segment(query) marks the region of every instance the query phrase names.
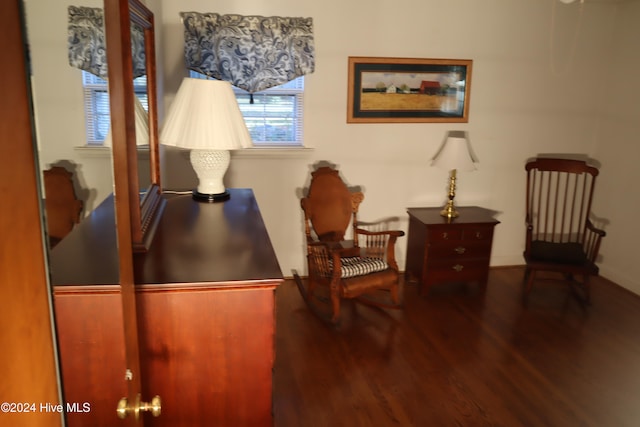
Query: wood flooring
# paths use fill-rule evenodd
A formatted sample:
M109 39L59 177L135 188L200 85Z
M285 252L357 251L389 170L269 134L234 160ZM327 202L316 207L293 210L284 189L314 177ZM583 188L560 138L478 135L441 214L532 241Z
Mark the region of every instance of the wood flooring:
M419 295L417 285L409 282L404 288L404 307L402 311L383 310L344 301L341 327L335 328L322 322L310 312L300 296L293 280L287 280L276 292L277 315L276 356L274 372L274 418L276 427L401 426L592 426L631 427L640 426L640 298L602 278L592 280L592 305L585 308L574 298L566 285L550 276L535 283L527 305L522 304L522 267L492 269L486 293L481 293L475 285L450 284L435 286L427 297Z

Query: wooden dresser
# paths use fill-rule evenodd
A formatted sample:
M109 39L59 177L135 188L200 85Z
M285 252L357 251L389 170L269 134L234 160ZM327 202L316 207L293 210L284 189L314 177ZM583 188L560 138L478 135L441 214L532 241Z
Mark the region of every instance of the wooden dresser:
M441 208L409 208L409 229L407 242L407 259L405 269L407 280L417 280L421 287L421 293L427 294L431 286L438 283L453 282L478 282L485 287L487 281L494 228L499 222L494 217L494 212L480 207L458 207L459 217L450 220L440 215Z
M283 277L252 190L248 189L231 189L231 199L223 203L198 203L189 196L165 196L167 204L149 251L135 255L136 304L142 377L143 399L159 394L162 399L162 414L157 419L144 414L146 426L272 426L272 372L275 355L275 290ZM116 405L126 392L122 379L125 374L125 359L122 332L122 309L119 297L118 264L112 201L110 197L51 252L51 268L65 402L90 403L90 412L68 414L68 426L109 426L117 424Z

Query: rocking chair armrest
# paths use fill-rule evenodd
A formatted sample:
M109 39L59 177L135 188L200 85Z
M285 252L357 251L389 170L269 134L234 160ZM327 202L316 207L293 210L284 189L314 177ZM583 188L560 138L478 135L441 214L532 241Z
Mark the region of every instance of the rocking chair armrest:
M405 232L400 230L373 231L371 231L360 229L356 229L356 235L367 236L365 240L378 241L382 240L386 240L387 244L387 247L391 253L393 253L397 238L405 235ZM359 245L365 247L368 245L366 243L363 245Z
M375 231L371 231L360 228L356 228L356 233L359 234L372 236L381 235L386 235L391 236L400 237L405 235L405 232L401 230L393 230Z
M373 246L377 247L377 256L381 257L385 254L387 265L398 272L398 266L395 257L395 246L398 237L404 236L405 232L401 230L370 231L362 229L356 229L356 234L367 236L367 239L372 238L371 240L379 243L380 239L386 239L386 245L380 245L376 244ZM362 246L365 248L365 253L367 250L367 245Z
M592 232L596 234L601 238L606 236L606 232L605 231L601 229L596 227L591 221L592 220L587 220L586 225L587 229Z
M586 224L587 233L585 235L585 239L584 246L587 257L591 262L595 263L597 259L602 238L606 235L605 231L596 227L588 218Z

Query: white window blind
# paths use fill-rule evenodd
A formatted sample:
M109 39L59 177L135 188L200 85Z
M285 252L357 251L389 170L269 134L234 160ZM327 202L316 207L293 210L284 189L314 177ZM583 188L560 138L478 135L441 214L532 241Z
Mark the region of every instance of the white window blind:
M290 82L253 94L253 105L250 94L243 90L233 87L237 101L254 144L258 146L302 146L303 137L302 133L303 111L304 77L298 77ZM204 75L190 70L190 77L197 78L208 78Z
M82 71L84 94L85 118L86 123L87 145L102 145L110 127L110 110L108 88L108 83L107 81L88 72ZM146 111L148 111L147 86L146 75L138 78L134 79L134 92L141 102Z
M285 146L294 147L303 145L303 111L304 77L300 77L281 85L254 94L252 105L250 94L240 89L233 87L240 108L255 146ZM110 117L108 87L107 81L87 72L83 72L84 102L85 106L87 141L88 145L102 145L110 127ZM146 81L146 77L142 76L134 80L134 90L146 110L148 110ZM207 78L204 75L191 71L191 77L198 78Z

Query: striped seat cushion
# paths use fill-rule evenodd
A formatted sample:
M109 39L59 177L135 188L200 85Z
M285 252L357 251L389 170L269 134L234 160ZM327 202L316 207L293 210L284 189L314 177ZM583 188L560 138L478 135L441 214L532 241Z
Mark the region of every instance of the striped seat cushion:
M375 272L386 270L388 267L387 263L383 260L378 258L360 257L346 257L341 259L341 277L346 278L364 275ZM330 261L329 263L332 268L332 262Z

